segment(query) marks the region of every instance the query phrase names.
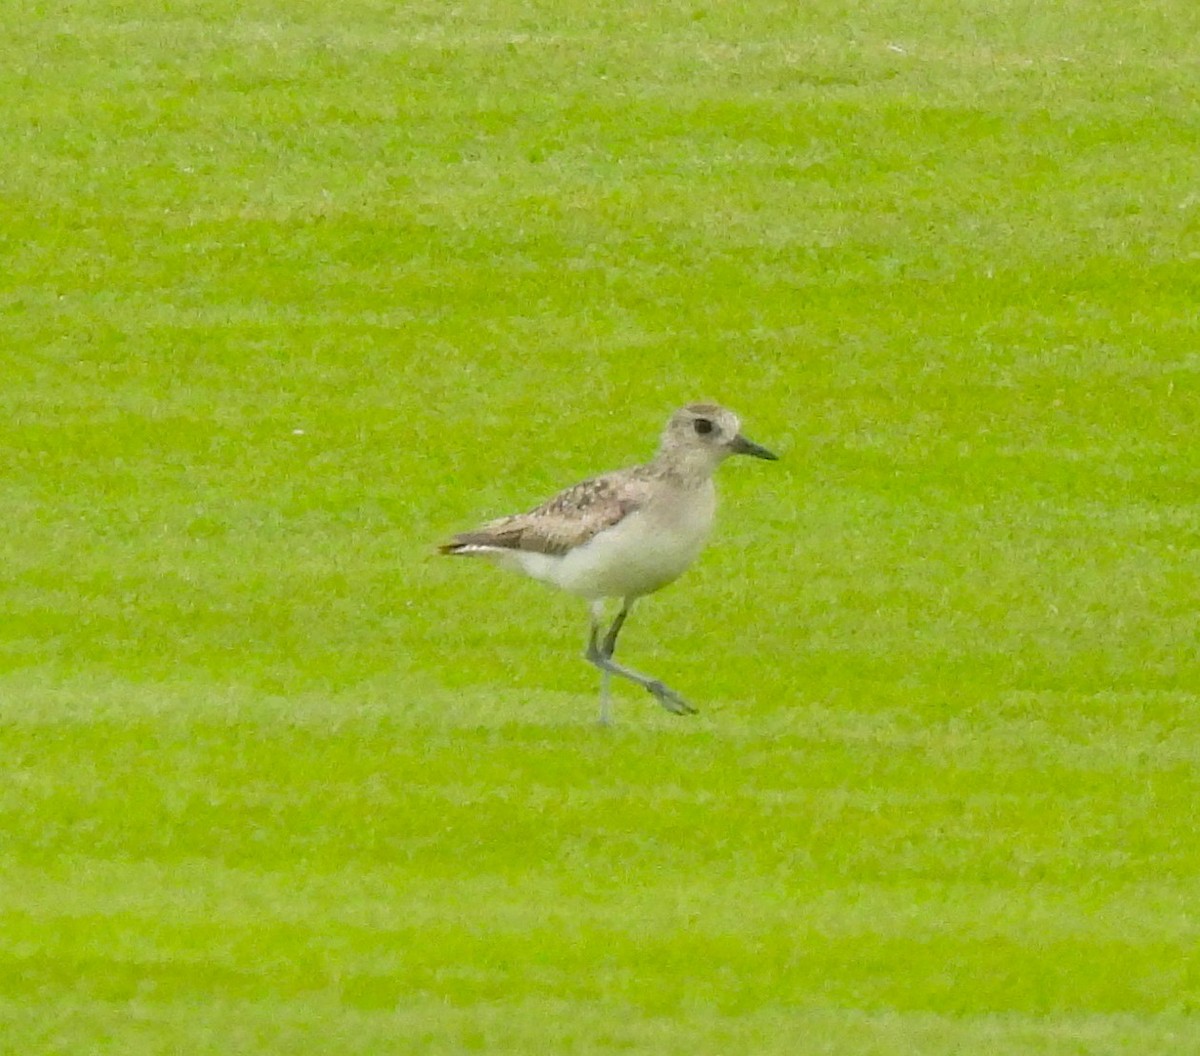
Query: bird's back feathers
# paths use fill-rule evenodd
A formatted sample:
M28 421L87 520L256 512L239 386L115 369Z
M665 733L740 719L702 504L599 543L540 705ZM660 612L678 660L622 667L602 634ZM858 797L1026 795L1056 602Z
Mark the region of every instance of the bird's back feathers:
M516 550L552 555L562 555L587 543L599 533L619 523L643 504L645 485L639 474L642 466L585 480L564 490L530 512L498 518L474 530L458 534L438 549L445 554L466 554L486 552L490 550Z

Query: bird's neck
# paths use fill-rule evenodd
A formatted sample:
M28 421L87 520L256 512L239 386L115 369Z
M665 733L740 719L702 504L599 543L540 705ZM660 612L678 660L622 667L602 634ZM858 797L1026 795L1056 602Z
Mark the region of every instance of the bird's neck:
M718 464L707 450L692 448L664 448L659 451L649 467L655 474L672 480L681 486L688 487L699 487L711 478Z

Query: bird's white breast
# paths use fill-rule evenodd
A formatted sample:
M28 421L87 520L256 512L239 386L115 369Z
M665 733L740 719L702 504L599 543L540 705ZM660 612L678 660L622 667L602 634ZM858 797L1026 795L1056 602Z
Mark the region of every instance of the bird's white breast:
M710 479L695 487L670 491L564 555L520 554L524 572L584 598L635 597L656 591L680 576L702 551L714 519L716 494Z

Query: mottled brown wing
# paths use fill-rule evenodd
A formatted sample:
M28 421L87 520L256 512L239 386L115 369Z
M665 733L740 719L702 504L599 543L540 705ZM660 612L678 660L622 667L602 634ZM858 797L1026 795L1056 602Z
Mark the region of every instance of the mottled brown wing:
M477 546L483 546L559 555L585 543L601 531L616 524L639 507L637 489L629 487L631 481L623 474L614 474L585 481L563 491L532 511L497 519L476 530L458 534L448 543L440 547L442 553L454 553Z

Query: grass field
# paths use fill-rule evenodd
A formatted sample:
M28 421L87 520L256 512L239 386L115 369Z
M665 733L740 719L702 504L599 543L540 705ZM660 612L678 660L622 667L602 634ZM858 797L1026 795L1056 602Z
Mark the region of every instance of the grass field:
M1200 107L1200 8L1191 0L818 0L732 4L545 0L76 3L6 0L0 37L0 503L0 1052L74 1054L556 1053L1153 1056L1200 1051L1200 632ZM698 567L635 613L621 651L703 708L685 722L621 687L616 729L598 730L581 605L499 571L433 556L437 540L594 472L646 457L669 410L698 397L726 401L783 461L726 465L720 531Z

